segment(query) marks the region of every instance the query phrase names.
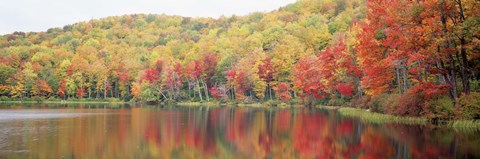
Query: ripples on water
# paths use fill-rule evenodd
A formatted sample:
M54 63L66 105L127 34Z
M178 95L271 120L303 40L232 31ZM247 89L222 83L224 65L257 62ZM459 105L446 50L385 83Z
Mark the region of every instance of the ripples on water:
M82 116L83 115L92 115L95 113L78 113L74 111L76 110L58 110L52 109L54 110L0 110L0 122L4 122L9 120L30 119L39 119L60 118L64 118L69 117L69 118Z
M183 107L170 107L158 108L146 106L141 107L114 109L88 109L83 107L78 109L36 109L19 107L0 109L0 158L140 158L476 158L480 157L480 140L476 131L464 132L430 126L413 126L392 124L376 125L361 122L355 119L341 117L334 111L311 109L279 109L233 108Z
M51 109L47 110L43 109L24 109L18 110L0 109L0 154L28 154L31 150L13 149L9 150L6 148L10 146L17 147L21 147L26 144L23 142L18 144L16 143L11 143L9 139L17 137L20 138L28 134L34 134L38 132L55 133L55 130L59 128L54 125L42 125L30 124L35 123L48 122L47 118L48 119L65 118L74 118L89 115L100 115L106 113L82 112L78 112L78 110L70 109L72 110L64 109ZM39 140L38 138L33 138L31 142L35 142Z

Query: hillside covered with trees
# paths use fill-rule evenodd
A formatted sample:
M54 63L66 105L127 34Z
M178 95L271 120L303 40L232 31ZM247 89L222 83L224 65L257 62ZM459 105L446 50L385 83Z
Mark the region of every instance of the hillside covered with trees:
M61 99L96 99L116 98L126 101L182 101L265 102L273 103L277 100L292 104L312 105L316 104L333 105L343 105L368 108L377 112L408 116L427 116L433 118L480 118L480 1L474 0L388 0L300 0L297 2L267 13L252 13L248 15L215 18L193 18L163 15L144 14L116 16L82 22L42 32L18 32L0 36L0 94L3 100L10 100L30 98Z

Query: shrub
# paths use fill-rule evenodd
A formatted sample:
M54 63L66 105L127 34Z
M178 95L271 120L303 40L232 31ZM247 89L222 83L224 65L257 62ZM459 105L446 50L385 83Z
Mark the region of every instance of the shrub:
M368 108L368 104L371 99L372 98L368 96L364 96L362 97L356 98L352 100L351 108L352 107L361 108L365 109Z
M52 95L49 99L48 97L48 101L59 101L61 100L53 96Z
M120 102L120 99L116 98L106 98L105 100L109 102Z
M134 98L133 98L129 101L127 102L129 103L137 103L137 100Z
M11 99L9 97L5 96L1 96L0 99L0 101L10 101Z
M346 102L344 99L335 97L331 99L330 99L327 104L329 106L341 106L345 104Z
M302 100L298 98L295 98L293 99L289 101L288 100L288 104L293 105L301 105L302 104Z
M369 103L370 109L375 112L387 113L388 114L404 116L419 116L425 114L424 107L424 96L420 93L406 93L401 95L397 94L384 94L374 97Z
M386 94L381 94L383 95L378 95L371 98L371 99L367 104L368 108L373 112L377 112L382 113L386 111L384 110L386 106L384 100L390 95Z
M134 98L130 95L125 95L127 96L123 96L125 97L121 99L122 101L127 102L128 102L132 99Z
M480 117L480 93L478 92L473 92L469 95L463 95L458 99L458 103L459 109L460 110L459 117L463 119L479 119Z
M303 105L308 106L313 106L322 105L326 105L327 103L328 102L324 99L320 100L305 100L303 101Z
M44 101L44 98L43 98L36 96L34 98L33 96L33 101L37 102L35 103L40 103Z
M164 99L164 104L172 105L176 103L176 101L171 99L166 99L165 101Z
M285 107L290 106L285 103L281 103L277 106L280 107Z
M420 115L425 113L424 109L423 108L425 101L423 95L420 93L406 93L400 96L399 97L397 101L398 107L398 108L394 113L396 114L394 115L411 116L420 116Z
M16 102L17 101L31 101L32 98L22 97L18 97L20 98L14 98Z
M266 102L265 103L266 106L274 107L278 106L281 102L277 100L270 100Z
M388 95L384 95L382 100L380 101L380 105L382 105L383 111L384 113L391 114L398 114L396 113L400 110L397 109L400 109L400 104L398 104L402 101L399 101L399 98L402 96L398 94L390 94Z
M223 104L227 103L228 99L226 98L221 98L217 100L219 103Z
M428 101L427 108L427 114L426 114L428 118L435 118L446 119L450 119L453 117L454 113L454 104L450 97L446 96L442 96L438 98Z

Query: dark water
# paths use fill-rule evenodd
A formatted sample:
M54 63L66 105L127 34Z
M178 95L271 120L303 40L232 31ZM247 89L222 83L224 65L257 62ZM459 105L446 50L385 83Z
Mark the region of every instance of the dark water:
M421 158L480 158L480 133L475 131L463 132L430 126L412 126L391 124L377 125L363 123L356 119L340 117L335 110L301 109L220 108L206 107L122 107L115 109L88 106L72 108L61 106L55 108L44 106L1 106L0 111L0 158L86 158L90 159L101 158L260 158Z

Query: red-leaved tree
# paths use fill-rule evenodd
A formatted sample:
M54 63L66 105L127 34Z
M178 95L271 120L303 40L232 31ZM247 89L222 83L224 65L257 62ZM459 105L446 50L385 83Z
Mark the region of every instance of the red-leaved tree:
M336 88L340 94L346 96L350 97L353 96L353 84L350 84L340 83L338 84L337 84Z
M322 91L326 88L320 83L321 77L321 71L319 67L318 68L319 63L318 58L314 56L310 56L301 59L295 66L293 72L294 81L294 85L303 92L299 94L303 100L308 100L321 99L325 97L325 93Z
M258 74L261 80L262 79L267 85L267 91L265 97L268 95L272 100L272 92L271 83L273 80L273 76L276 72L276 71L273 64L272 65L271 59L272 58L268 57L264 60L263 64L260 64L258 67Z
M290 84L289 84L285 82L282 82L277 85L276 90L277 91L279 95L279 99L285 102L286 101L290 100L292 97L290 92L291 88L290 89Z

